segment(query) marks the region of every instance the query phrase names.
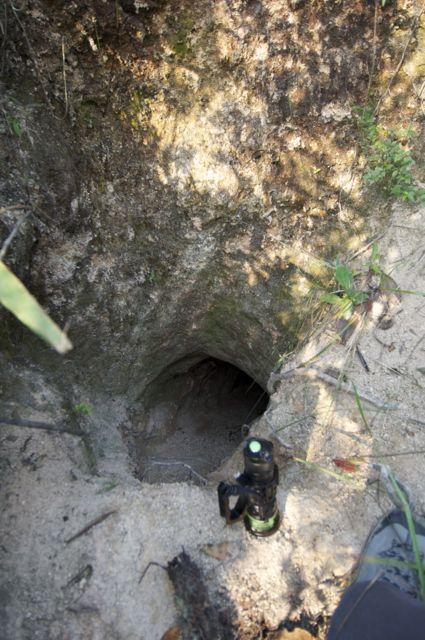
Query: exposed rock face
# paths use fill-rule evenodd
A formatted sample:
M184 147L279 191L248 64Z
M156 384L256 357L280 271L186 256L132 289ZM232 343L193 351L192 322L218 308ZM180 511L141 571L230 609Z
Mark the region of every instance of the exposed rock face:
M20 121L19 141L5 125L7 168L14 167L7 198L30 206L37 220L38 229L29 282L56 317L71 321L70 334L75 346L66 367L66 379L135 397L163 367L188 354L203 353L235 363L264 385L280 354L291 348L307 326L304 317L306 289L303 273L318 270L308 255L329 253L346 242L354 228L359 228L359 195L351 173L354 154L350 105L361 100L367 87L374 8L365 2L289 3L282 0L223 2L80 3L32 2L17 18L11 11L8 93L3 102L8 117ZM391 12L380 16L379 36L385 33ZM44 352L38 358L50 369L57 361Z

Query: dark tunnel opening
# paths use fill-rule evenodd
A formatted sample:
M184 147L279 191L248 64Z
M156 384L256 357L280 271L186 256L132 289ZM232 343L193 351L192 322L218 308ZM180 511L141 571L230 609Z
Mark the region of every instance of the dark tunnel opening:
M239 444L248 433L249 425L265 411L269 401L268 393L247 374L232 364L211 357L193 356L169 366L151 385L136 419L136 429L133 433L131 451L135 466L135 475L141 480L151 483L192 481L199 482L231 456Z

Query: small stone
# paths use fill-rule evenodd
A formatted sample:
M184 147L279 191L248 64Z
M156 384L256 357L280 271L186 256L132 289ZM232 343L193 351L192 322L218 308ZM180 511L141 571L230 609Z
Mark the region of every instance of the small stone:
M301 628L297 628L291 631L285 630L278 632L273 636L273 640L313 640L313 636L309 632Z

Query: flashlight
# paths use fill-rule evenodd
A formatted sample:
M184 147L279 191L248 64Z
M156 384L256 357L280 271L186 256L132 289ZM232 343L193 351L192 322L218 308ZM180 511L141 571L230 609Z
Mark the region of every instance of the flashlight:
M227 524L232 524L239 521L243 518L246 529L255 536L264 537L272 535L280 526L280 516L276 500L276 492L279 481L278 468L273 459L273 445L270 441L259 438L249 438L246 443L244 449L244 471L236 479L235 483L221 482L218 487L218 495L220 515L225 518ZM235 506L230 508L230 497L238 497Z

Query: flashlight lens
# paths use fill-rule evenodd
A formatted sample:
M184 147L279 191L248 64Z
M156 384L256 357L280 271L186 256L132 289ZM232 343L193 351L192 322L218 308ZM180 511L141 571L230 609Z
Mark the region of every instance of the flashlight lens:
M253 440L249 445L249 450L253 453L257 453L261 450L261 446L260 442Z

